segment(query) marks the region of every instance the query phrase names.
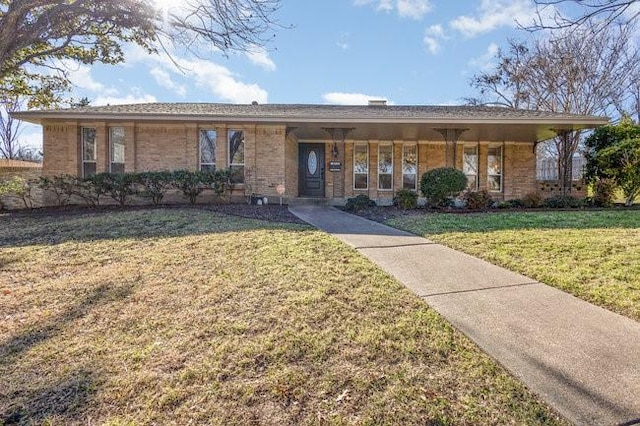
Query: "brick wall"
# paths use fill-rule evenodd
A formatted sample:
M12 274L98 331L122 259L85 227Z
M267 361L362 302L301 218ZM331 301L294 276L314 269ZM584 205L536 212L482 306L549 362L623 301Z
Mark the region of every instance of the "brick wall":
M276 188L280 183L285 185L285 197L296 197L298 193L298 141L294 134L287 135L285 125L259 125L243 123L228 125L217 123L159 123L49 121L44 124L44 158L43 175L79 174L81 168L80 155L80 128L85 127L95 127L97 135L97 168L98 172L109 170L109 150L108 135L110 126L121 126L125 128L125 170L130 171L187 169L196 170L199 166L199 129L215 129L217 133L216 163L219 168L228 168L228 130L243 130L245 139L245 163L246 185L236 185L233 191L234 196L241 197L251 192L272 197L278 197ZM405 141L359 141L349 140L338 147L339 155L337 160L342 162L342 172L330 172L328 164L333 158L330 143L326 143L326 197L349 198L362 193L389 202L396 191L402 187L402 148ZM540 190L535 180L535 157L532 144L505 143L503 155L503 193L493 193L497 199L522 198L525 194ZM418 180L425 171L445 166L445 143L438 141L418 141L417 145L418 153ZM395 191L381 191L377 190L378 145L392 142L394 166L393 178ZM353 151L354 143L367 143L369 148L369 185L367 190L353 190ZM488 143L482 141L479 145L479 189L487 188L486 174ZM463 144L459 142L456 154L456 166L462 168Z
M298 197L298 154L299 156L298 147L298 139L293 133L289 133L286 137L285 144L285 196L288 197Z
M504 175L503 179L504 191L504 199L508 199L523 198L526 194L531 193L536 191L536 156L533 148L533 144L504 144L503 163Z

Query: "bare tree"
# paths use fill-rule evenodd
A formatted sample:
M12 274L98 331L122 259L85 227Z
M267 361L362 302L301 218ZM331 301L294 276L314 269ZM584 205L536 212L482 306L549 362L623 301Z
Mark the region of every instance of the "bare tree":
M575 28L589 24L596 24L598 28L604 28L615 23L634 23L640 16L640 8L637 0L534 0L536 7L536 18L533 25L525 27L530 30ZM578 13L576 17L572 17L559 11L558 6L575 7Z
M65 68L59 64L61 60L71 60L86 64L98 62L113 64L124 62L123 45L134 42L152 54L162 50L168 41L193 52L216 51L250 50L267 42L272 37L266 33L278 26L272 18L279 7L279 0L184 0L175 6L163 9L159 5L168 3L155 0L0 0L0 93L4 96L27 96L30 106L47 106L58 101L57 94L71 86Z
M13 118L11 114L12 113L21 109L21 104L17 98L11 98L9 99L2 99L0 107L0 157L8 159L19 159L22 147L20 145L18 140L21 130L21 122Z
M640 55L634 42L632 25L621 25L598 28L588 24L584 27L561 32L547 39L540 39L529 45L512 41L508 51L498 53L496 70L474 76L470 84L479 91L484 100L499 101L512 107L587 115L620 115L632 102L631 90L634 84L640 62ZM558 137L553 140L552 147L559 157L558 170L564 193L570 192L571 187L572 160L579 147L582 135L580 131L572 132L558 129Z

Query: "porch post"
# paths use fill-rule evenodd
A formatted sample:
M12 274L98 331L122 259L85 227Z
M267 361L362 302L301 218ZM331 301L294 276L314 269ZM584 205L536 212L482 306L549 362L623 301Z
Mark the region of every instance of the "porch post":
M345 190L344 186L345 182L345 140L349 132L355 129L353 128L322 128L331 135L333 143L330 150L331 154L330 155L329 162L336 161L341 164L340 171L334 172L329 171L328 166L326 169L326 173L332 173L332 198L344 198L345 194Z
M455 168L457 163L457 143L459 138L467 129L445 128L437 128L433 130L435 130L441 134L445 140L446 151L445 155L445 159L446 167L451 167Z

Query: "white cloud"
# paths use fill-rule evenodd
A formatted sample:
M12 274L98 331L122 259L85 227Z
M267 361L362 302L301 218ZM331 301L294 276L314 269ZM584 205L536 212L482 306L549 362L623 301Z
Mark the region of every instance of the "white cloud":
M88 66L75 63L72 61L64 61L63 65L67 70L68 77L74 87L80 88L88 91L105 95L112 95L117 93L117 90L113 88L108 88L103 84L94 79L91 73L91 68Z
M419 20L432 10L431 0L355 0L355 5L363 5L374 4L378 11L391 12L396 11L399 16Z
M469 63L470 66L484 72L492 69L495 65L495 59L497 54L499 50L499 46L495 43L491 43L484 54L476 58L470 60Z
M250 103L254 101L261 103L267 103L268 97L268 93L256 84L248 84L237 80L232 72L227 68L209 61L201 60L190 60L182 59L178 62L184 70L187 77L194 79L197 85L208 89L211 93L225 101L236 103Z
M185 86L177 84L173 81L169 73L162 69L157 67L150 69L150 73L154 78L158 85L164 88L169 89L174 91L178 96L185 97L187 91Z
M245 56L249 59L251 63L260 67L267 71L276 71L276 65L269 56L267 51L264 47L260 46L252 46L246 53L245 51Z
M159 68L170 76L177 75L194 83L199 87L205 89L216 98L209 101L222 101L234 103L250 103L255 100L260 103L268 103L268 93L257 84L247 83L240 81L237 75L227 68L209 60L199 59L188 59L179 57L175 52L170 52L171 58L166 55L148 55L137 53L133 48L128 62L142 63L152 68Z
M153 103L158 101L155 96L148 94L130 94L125 96L99 96L91 102L91 106L112 105L124 105L128 104L149 103Z
M477 16L460 16L450 22L450 26L455 30L467 37L474 37L501 27L515 27L519 24L524 25L528 25L532 23L535 16L535 10L532 4L529 0L482 0L477 12Z
M358 93L331 92L322 95L323 100L327 103L331 104L344 105L367 105L370 100L387 100L386 97L362 94Z
M441 45L440 46L441 41L447 39L447 38L441 25L433 25L429 27L425 31L425 36L423 41L426 45L429 52L435 55L440 51Z

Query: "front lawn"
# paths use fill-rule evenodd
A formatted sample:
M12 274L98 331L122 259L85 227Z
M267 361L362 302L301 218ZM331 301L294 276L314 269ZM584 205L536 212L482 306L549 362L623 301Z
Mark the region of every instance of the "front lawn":
M390 225L401 228L515 271L573 294L578 297L640 321L640 210L612 210L607 211L567 211L465 214L432 214L399 216L385 221Z
M0 424L58 425L311 424L401 424L405 425L566 424L519 383L415 296L352 249L329 236L305 226L241 218L198 209L176 208L123 211L22 214L0 215Z

